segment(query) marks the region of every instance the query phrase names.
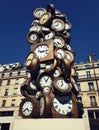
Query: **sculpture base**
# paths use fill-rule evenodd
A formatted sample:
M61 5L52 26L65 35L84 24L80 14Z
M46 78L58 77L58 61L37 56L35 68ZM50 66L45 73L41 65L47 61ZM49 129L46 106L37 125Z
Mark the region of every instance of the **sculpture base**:
M84 120L82 119L62 119L58 118L60 119L52 118L53 119L49 118L51 119L46 118L48 119L15 119L14 126L13 125L13 130L34 130L32 129L37 130L50 130L48 129L55 130L53 129L60 130L67 130L65 129L70 130L85 130L84 125Z

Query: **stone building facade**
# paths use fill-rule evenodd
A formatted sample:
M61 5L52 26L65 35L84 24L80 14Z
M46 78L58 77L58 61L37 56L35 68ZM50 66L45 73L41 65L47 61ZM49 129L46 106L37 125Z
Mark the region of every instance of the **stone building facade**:
M11 63L13 64L0 65L0 130L13 130L14 119L21 118L19 114L19 105L21 101L24 97L21 95L20 91L20 87L26 78L28 78L28 73L25 67L24 67L19 63ZM99 129L99 126L97 122L99 122L99 60L96 61L88 62L89 61L85 62L75 63L76 70L77 72L77 84L79 92L78 99L78 101L83 103L84 108L84 112L83 117L85 120L85 128L86 130L90 130L90 126L91 128L91 130L97 130L97 126Z

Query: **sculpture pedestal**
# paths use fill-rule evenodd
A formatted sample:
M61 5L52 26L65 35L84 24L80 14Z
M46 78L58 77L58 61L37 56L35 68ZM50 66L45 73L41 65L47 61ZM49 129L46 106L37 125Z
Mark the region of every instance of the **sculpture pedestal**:
M57 130L67 130L65 129L70 130L85 130L84 125L84 120L82 119L62 119L58 118L60 119L52 118L53 119L49 118L51 119L15 119L14 126L13 125L13 130L52 130L56 129Z

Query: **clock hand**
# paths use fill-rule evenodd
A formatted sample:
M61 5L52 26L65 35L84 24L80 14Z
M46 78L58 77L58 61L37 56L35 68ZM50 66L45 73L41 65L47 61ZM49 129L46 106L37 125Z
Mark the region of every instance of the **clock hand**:
M38 50L38 52L42 53L43 52L47 52L49 50L42 50L44 51Z
M60 44L62 43L58 42L56 43Z
M46 82L48 81L49 77L46 78L48 79L44 78Z
M29 113L29 109L27 107L26 110L25 108L23 112L25 112L27 110Z
M61 79L61 88L63 85L63 83Z

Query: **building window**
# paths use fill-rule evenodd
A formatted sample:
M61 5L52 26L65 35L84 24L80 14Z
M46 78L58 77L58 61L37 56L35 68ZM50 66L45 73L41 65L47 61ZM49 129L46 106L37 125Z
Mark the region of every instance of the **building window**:
M99 64L97 64L97 67L99 67Z
M15 82L15 85L19 84L19 78L17 78Z
M6 103L6 100L3 100L2 105L2 107L5 107Z
M4 78L4 72L2 75L2 78Z
M87 69L90 68L90 65L85 65L86 70Z
M12 98L11 105L11 106L15 106L15 101L17 100L13 99Z
M91 107L96 107L97 105L97 104L95 96L90 96L90 103Z
M11 71L10 76L12 76L12 72Z
M88 79L89 78L91 77L90 71L86 71L86 75Z
M5 93L4 96L8 96L8 93L9 89L5 89Z
M18 76L20 76L20 71L18 71Z
M0 130L9 130L10 128L10 123L2 123L1 125L1 129Z
M99 110L88 110L88 113L89 119L99 119Z
M90 82L88 83L89 87L89 91L93 91L94 90L94 86L93 82Z
M0 117L9 116L13 116L13 111L0 111Z
M10 85L10 80L7 80L7 85Z
M79 93L81 91L81 87L80 84L77 84L78 89Z
M18 89L19 88L14 88L13 95L17 95Z

